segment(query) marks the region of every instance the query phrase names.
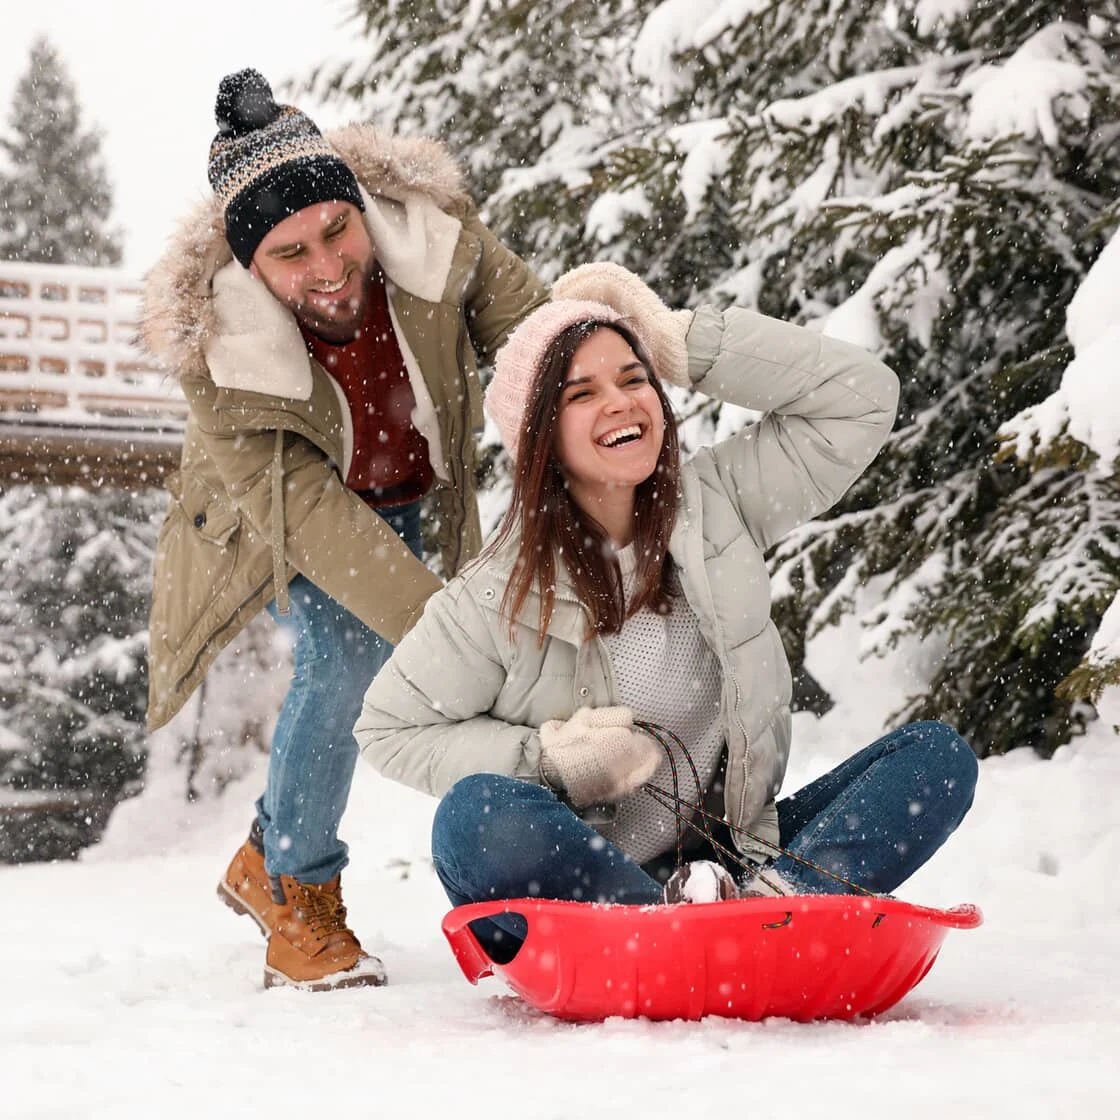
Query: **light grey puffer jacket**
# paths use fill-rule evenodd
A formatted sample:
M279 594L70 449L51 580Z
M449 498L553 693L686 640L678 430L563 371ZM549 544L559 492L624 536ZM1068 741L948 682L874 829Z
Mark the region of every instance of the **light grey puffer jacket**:
M787 532L829 508L869 464L887 437L895 415L899 381L888 367L860 348L748 310L700 308L686 334L692 387L712 397L766 413L761 420L716 446L701 449L682 468L678 515L670 546L685 595L723 669L721 712L728 751L724 804L728 822L776 844L776 814L767 810L782 784L790 746L791 673L778 632L770 617L770 585L762 553ZM461 777L485 771L541 782L539 727L546 719L567 719L580 707L620 703L604 642L587 636L589 618L561 569L553 616L542 648L536 641L537 599L530 595L511 642L507 620L498 612L512 567L514 546L474 564L429 600L423 614L368 690L354 734L365 758L386 776L441 797Z

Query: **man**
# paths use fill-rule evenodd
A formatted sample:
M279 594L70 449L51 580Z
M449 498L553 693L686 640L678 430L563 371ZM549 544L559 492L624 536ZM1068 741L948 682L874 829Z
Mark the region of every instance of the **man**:
M169 481L172 499L155 560L151 630L149 728L159 728L182 707L222 649L265 607L294 637L294 676L276 725L266 786L248 838L217 888L222 901L256 921L268 938L264 983L320 989L384 983L382 963L364 952L347 923L339 884L348 851L337 835L358 752L352 734L364 690L440 582L420 560L419 503L430 491L437 507L444 572L456 570L479 549L473 434L483 420L475 348L489 360L516 324L548 295L530 270L483 228L462 188L460 174L443 148L431 142L394 139L362 125L324 137L298 108L277 105L265 79L248 69L221 81L208 171L215 195L188 219L146 284L143 328L146 345L179 379L190 406L180 472Z

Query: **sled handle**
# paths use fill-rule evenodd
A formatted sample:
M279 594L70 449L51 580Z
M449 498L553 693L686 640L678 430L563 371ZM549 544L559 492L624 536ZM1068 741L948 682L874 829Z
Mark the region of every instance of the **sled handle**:
M463 905L448 912L442 920L441 928L464 975L473 984L477 984L479 980L493 974L494 963L469 927L470 922L502 913L517 913L527 917L523 900L507 900L503 899Z
M927 908L917 907L916 909L923 910L941 925L959 929L974 929L983 924L983 914L977 906L970 904L961 904L946 910L931 910Z

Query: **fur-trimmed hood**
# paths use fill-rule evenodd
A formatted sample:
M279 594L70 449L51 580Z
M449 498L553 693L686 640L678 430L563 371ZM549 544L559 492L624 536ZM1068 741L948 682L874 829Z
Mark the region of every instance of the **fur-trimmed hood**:
M206 367L205 349L213 340L218 325L211 290L215 274L234 259L225 237L223 211L213 196L196 206L180 224L164 253L147 278L142 305L141 336L146 348L174 377L203 373ZM371 196L400 201L422 195L441 210L455 212L467 204L462 172L442 143L430 140L394 137L368 125L352 125L326 134L329 141Z

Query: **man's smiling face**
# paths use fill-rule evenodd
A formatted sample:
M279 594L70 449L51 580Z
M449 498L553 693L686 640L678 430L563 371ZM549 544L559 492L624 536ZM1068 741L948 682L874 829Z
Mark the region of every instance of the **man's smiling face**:
M308 206L276 224L262 240L252 259L251 270L309 331L329 343L339 345L353 340L364 318L368 296L368 283L374 268L374 250L359 209L349 202L333 201Z

